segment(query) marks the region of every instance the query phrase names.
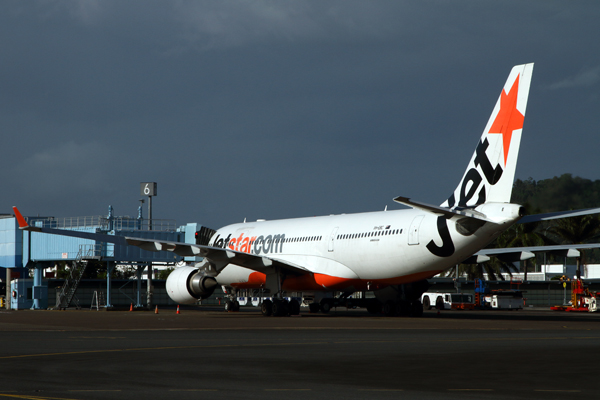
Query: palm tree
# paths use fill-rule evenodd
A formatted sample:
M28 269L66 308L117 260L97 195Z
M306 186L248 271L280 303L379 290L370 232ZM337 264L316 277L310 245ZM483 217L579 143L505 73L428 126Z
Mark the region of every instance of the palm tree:
M550 232L559 237L564 244L579 244L588 243L600 237L600 220L597 215L586 215L582 216L560 219L550 228ZM581 256L577 258L577 279L581 279L581 264L585 265L586 259L586 252L585 250L581 252Z
M498 238L497 242L504 242L504 247L529 247L546 245L555 243L539 231L541 224L540 222L532 222L534 223L518 224L514 225L506 231ZM524 274L524 281L527 281L527 275L529 268L529 260L523 260L522 262Z
M487 262L478 264L460 264L458 270L458 275L461 276L466 275L467 280L474 280L475 278L484 279L484 274L487 274L489 280L504 280L503 273L506 273L512 276L512 273L517 271L516 267L509 263L506 263L498 259L493 259ZM456 268L454 267L446 271L446 276L456 276Z
M448 277L455 277L458 272L458 276L462 276L466 275L467 280L484 279L484 274L487 274L489 280L504 280L503 273L507 273L511 277L513 272L517 272L516 268L513 264L505 262L495 257L486 262L477 264L459 264L458 270L454 267L447 270L444 275ZM492 243L491 247L506 247L508 235L501 235Z
M489 247L494 248L521 247L525 247L546 245L555 243L540 231L542 226L538 221L533 223L519 224L513 226L499 236ZM481 264L460 264L458 272L460 277L462 275L467 275L467 279L471 280L475 278L483 279L484 273L487 273L489 280L504 280L502 273L506 273L511 277L513 272L517 272L517 268L513 264L494 257L488 262ZM527 274L530 268L529 264L529 260L522 261L524 273L524 281L527 281ZM456 269L452 268L447 271L445 276L454 276Z

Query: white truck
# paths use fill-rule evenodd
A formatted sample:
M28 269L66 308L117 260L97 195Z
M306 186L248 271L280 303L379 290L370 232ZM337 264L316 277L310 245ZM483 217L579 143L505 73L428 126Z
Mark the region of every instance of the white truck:
M474 300L474 295L465 293L449 293L425 292L422 296L421 301L423 305L423 309L429 310L435 307L440 310L447 309L474 309L475 305Z

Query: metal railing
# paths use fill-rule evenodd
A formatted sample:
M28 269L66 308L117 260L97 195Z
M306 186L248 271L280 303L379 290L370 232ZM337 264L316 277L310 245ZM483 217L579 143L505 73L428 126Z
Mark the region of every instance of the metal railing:
M144 219L140 220L131 218L129 219L121 217L113 218L113 229L118 231L121 230L142 230L147 231L151 227L153 231L176 231L177 226L175 220L167 219L151 219L153 220Z
M169 219L138 219L127 216L115 217L110 220L103 216L87 216L85 217L66 217L62 218L48 217L44 218L32 217L27 217L28 222L34 226L39 227L58 229L70 229L97 228L104 231L117 230L150 230L150 226L153 231L175 231L177 227L175 220Z
M96 260L100 260L103 258L109 258L114 257L114 246L110 245L106 245L103 243L96 243L92 244L83 244L79 245L79 252L77 256L77 261L93 259Z

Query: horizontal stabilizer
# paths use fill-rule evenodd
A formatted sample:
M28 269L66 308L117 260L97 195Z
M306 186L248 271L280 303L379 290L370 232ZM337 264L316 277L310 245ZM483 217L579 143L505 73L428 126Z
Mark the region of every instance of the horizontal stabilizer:
M471 209L451 209L444 207L432 205L411 200L410 198L400 196L393 199L395 202L415 208L419 209L439 215L443 215L449 218L459 216L464 217L468 217L476 219L487 222L494 222L481 213Z

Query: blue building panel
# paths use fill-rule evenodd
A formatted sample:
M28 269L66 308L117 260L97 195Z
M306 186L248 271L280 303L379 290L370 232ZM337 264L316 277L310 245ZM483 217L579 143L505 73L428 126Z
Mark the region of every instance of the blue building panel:
M16 218L12 217L8 217L4 218L0 218L0 266L7 268L18 268L23 266L23 233L18 227Z
M25 247L30 249L29 259L25 256L25 262L34 261L77 260L79 252L98 248L97 243L93 240L41 233L39 232L26 232L24 241ZM75 231L96 233L98 228L92 227L71 229Z

